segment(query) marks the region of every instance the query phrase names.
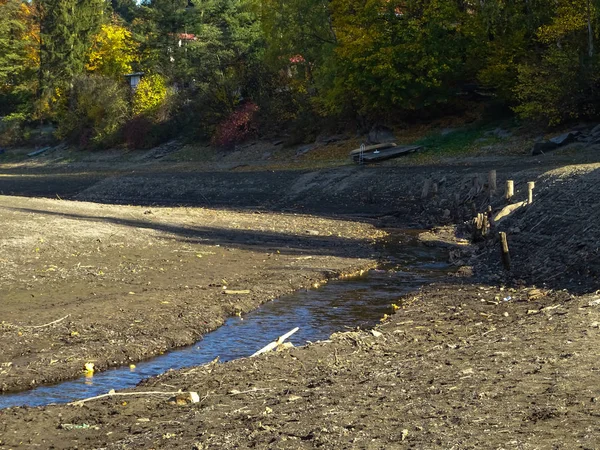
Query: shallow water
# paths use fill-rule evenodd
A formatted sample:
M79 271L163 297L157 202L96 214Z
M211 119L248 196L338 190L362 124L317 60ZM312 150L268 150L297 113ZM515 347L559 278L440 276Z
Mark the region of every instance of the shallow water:
M358 327L372 327L387 313L391 313L391 304L397 302L400 296L447 275L447 255L439 249L424 247L406 234L394 236L387 241L382 269L370 271L363 276L331 282L317 289L300 291L265 304L242 318L236 317L228 319L224 325L205 336L194 345L172 351L147 361L138 363L134 370L127 367L111 369L88 378L83 377L76 380L40 387L20 393L0 395L0 409L15 406L38 406L56 403L63 403L106 393L112 389L118 390L133 387L142 380L169 370L204 364L219 356L221 362L249 356L284 333L296 327L301 328L288 340L296 346L329 338L332 333Z

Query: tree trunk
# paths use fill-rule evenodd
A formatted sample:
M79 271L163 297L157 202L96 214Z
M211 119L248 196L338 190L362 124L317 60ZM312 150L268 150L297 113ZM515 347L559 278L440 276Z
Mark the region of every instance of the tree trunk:
M587 0L587 16L588 38L588 55L591 59L592 58L594 54L594 45L593 32L591 20L591 3L590 5L591 0Z

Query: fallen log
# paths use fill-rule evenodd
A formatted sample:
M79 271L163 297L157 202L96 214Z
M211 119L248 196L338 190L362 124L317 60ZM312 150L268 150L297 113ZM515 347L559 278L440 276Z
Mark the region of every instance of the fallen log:
M518 202L518 203L508 205L503 208L503 209L499 211L493 219L493 223L496 224L498 223L507 217L515 211L528 203L526 201Z

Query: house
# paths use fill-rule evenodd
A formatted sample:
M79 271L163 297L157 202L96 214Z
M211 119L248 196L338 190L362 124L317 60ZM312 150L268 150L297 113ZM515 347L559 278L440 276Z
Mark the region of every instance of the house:
M135 72L128 74L124 75L132 91L134 91L137 87L140 82L142 77L144 76L144 72Z

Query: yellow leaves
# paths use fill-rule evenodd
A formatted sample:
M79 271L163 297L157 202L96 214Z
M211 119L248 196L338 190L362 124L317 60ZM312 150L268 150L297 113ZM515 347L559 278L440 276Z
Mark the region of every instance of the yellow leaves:
M120 77L132 71L132 64L139 59L137 53L139 45L133 40L132 33L124 27L114 24L106 24L101 27L100 32L96 36L89 54L86 69L92 72L97 72L104 75L112 77Z
M557 9L551 24L541 26L536 33L540 42L547 44L553 44L560 43L561 40L576 32L585 31L587 27L587 11L585 2L575 2L568 0L562 0L560 5Z
M134 115L150 115L158 110L163 105L167 98L168 92L165 79L161 75L154 74L143 78L138 85L133 96L133 111Z

